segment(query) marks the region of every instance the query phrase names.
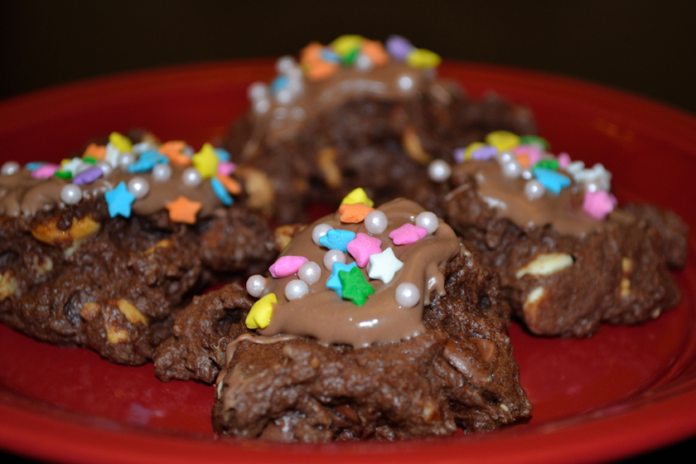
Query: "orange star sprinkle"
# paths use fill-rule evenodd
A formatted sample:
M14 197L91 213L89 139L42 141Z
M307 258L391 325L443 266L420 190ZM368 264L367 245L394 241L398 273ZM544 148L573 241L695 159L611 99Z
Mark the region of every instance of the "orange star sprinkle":
M168 203L165 207L169 212L170 219L174 222L179 222L191 224L196 224L196 215L200 210L202 206L202 203L189 200L185 197L181 196L178 199L172 202Z
M216 177L229 193L235 195L242 193L242 188L238 181L230 177L217 174Z
M373 66L377 67L382 66L388 63L390 59L389 56L380 42L369 40L365 40L362 46L362 53L369 57L372 62Z
M341 215L340 220L344 223L359 223L363 222L368 213L369 213L375 209L361 203L356 203L354 204L344 204L339 207L339 212Z
M89 156L96 159L103 160L105 156L106 152L106 146L101 146L94 143L91 143L86 149L83 155L83 157Z
M188 166L192 164L192 159L181 152L186 147L186 143L182 141L169 141L161 145L158 149L158 151L167 157L173 165L174 164L184 166Z

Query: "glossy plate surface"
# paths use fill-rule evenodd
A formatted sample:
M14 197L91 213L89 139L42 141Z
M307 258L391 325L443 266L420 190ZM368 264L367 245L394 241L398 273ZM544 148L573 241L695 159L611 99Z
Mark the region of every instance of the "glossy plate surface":
M685 269L675 274L684 294L680 306L647 325L632 327L603 326L600 334L587 341L533 338L514 325L510 331L524 386L535 407L531 421L496 433L400 443L356 443L321 445L291 445L216 438L210 425L213 388L194 382L161 383L154 377L151 365L134 368L111 364L90 351L45 345L0 326L0 447L32 457L70 462L109 462L154 463L241 461L292 463L308 461L403 463L468 461L484 463L515 462L582 462L607 460L638 453L696 434L696 267L694 185L696 177L696 119L656 103L586 83L524 71L449 62L441 67L441 75L458 79L472 96L479 97L490 88L507 98L529 104L537 115L541 134L551 141L554 153L565 151L587 163L602 162L614 175L615 192L620 201L647 200L677 211L691 227L690 259ZM111 77L48 90L0 103L0 161L60 160L81 147L88 137L145 126L163 139L184 138L195 146L223 132L226 124L246 108L246 87L255 80L269 80L274 69L270 61L246 61L175 68Z

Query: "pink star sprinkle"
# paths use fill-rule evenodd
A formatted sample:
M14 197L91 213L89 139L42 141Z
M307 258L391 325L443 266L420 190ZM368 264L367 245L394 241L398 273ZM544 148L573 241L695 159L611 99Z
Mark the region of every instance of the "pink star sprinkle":
M602 190L592 192L587 191L584 196L583 207L584 211L589 215L597 219L602 220L612 211L617 204L616 198L612 195Z
M46 164L41 166L34 170L31 174L33 178L40 179L46 179L52 177L59 168L60 170L60 166L51 164Z
M363 233L358 233L355 239L354 239L348 243L347 248L348 252L352 255L360 268L366 267L369 262L370 255L382 253L381 246L381 240Z
M223 161L224 162L219 162L217 169L217 173L220 175L225 176L229 176L236 170L236 166L235 164L231 162Z
M564 170L570 165L572 161L570 157L567 153L562 153L558 155L559 168L563 170Z
M393 241L395 245L401 245L412 244L421 239L425 238L427 235L427 230L422 227L416 226L410 223L407 223L392 231L389 236Z
M305 257L301 256L285 256L278 259L269 269L273 278L278 278L285 277L297 273L302 265L309 260Z

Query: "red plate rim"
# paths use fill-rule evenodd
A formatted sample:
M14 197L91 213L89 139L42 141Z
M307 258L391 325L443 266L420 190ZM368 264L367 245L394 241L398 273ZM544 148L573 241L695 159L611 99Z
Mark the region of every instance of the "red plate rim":
M322 445L277 444L248 440L213 439L147 429L81 415L32 402L5 392L0 393L0 447L37 458L73 462L114 462L149 463L217 462L222 459L251 460L258 462L277 462L280 456L287 462L303 462L309 459L351 463L357 458L370 462L403 462L404 457L439 462L466 460L471 462L492 463L514 458L515 462L583 462L614 459L672 443L696 433L696 416L688 405L696 403L696 379L690 378L659 387L651 395L633 399L605 409L555 422L473 436L394 443L365 442ZM99 95L99 105L109 98L116 101L123 95L134 97L164 87L171 89L249 81L246 69L259 76L259 69L269 69L268 58L174 67L117 75L70 84L14 98L0 103L0 124L8 131L29 119L52 118L67 101L76 110L95 105L90 97ZM672 143L685 149L696 147L696 119L683 112L643 98L578 80L506 67L449 61L440 68L443 75L454 70L473 82L484 82L492 88L516 88L545 93L557 100L599 106L618 115L648 133L668 132ZM696 271L687 267L683 272L688 289L696 289ZM696 251L692 238L690 249L692 256Z

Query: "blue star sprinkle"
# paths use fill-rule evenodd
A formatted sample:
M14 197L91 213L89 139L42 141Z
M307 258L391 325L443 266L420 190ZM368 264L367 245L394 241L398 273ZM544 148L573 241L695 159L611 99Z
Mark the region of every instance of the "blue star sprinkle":
M542 184L546 189L551 191L556 194L560 194L561 190L569 186L571 182L568 177L553 170L539 167L533 169L533 174Z
M321 245L331 249L336 249L346 253L348 252L347 246L349 242L355 239L356 235L354 232L337 229L332 229L319 239Z
M131 206L135 199L135 195L131 194L127 189L125 182L121 181L117 187L112 190L105 193L105 198L107 202L109 213L112 218L120 215L127 218L131 216Z
M137 161L129 166L128 167L128 171L131 173L138 173L147 172L151 171L156 164L165 163L170 163L167 157L154 150L149 150L142 153Z
M342 284L338 274L340 270L341 271L350 272L351 269L357 267L357 264L354 262L348 265L339 262L335 262L332 269L332 273L326 283L327 288L336 291L338 295L342 298Z

